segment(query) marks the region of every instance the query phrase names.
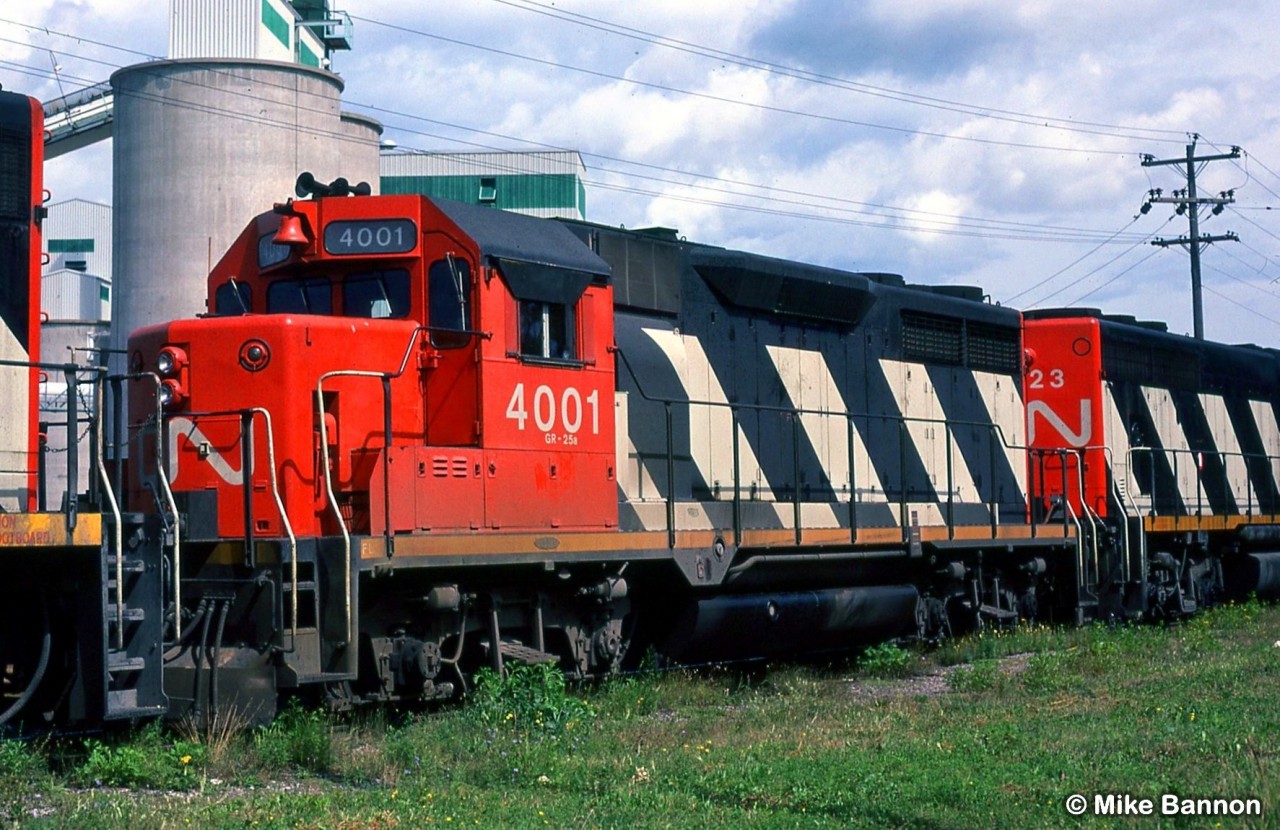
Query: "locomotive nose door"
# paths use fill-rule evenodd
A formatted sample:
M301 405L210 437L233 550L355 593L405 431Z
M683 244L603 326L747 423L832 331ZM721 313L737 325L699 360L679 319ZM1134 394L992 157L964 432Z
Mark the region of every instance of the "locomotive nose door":
M471 334L476 318L474 280L476 269L461 247L443 233L427 233L423 241L427 302L427 344L421 364L425 417L425 444L439 446L474 446L479 444L478 395L478 358L479 339Z

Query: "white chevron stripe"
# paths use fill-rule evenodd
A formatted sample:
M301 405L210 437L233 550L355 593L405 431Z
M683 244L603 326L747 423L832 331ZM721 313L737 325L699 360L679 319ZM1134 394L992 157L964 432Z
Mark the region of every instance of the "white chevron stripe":
M627 500L631 502L650 500L663 501L663 497L629 433L629 397L627 392L620 391L615 393L615 444L617 477L620 486Z
M1005 455L1019 489L1019 495L1027 493L1027 452L1022 448L1026 446L1024 404L1018 385L1013 378L999 374L984 372L973 372L974 378L991 421L1000 427L1000 434L991 440L999 441L1003 438Z
M1141 390L1149 408L1162 446L1167 450L1177 450L1177 452L1164 452L1167 462L1176 470L1177 485L1187 511L1194 511L1199 503L1207 511L1208 503L1200 489L1197 462L1192 454L1184 431L1178 419L1176 408L1171 393L1165 389L1142 386Z
M841 394L824 356L818 351L768 345L767 350L794 408L818 411L801 415L801 424L826 474L835 488L846 488L850 485L848 407ZM853 439L855 483L859 493L872 493L871 501L883 501L883 487L867 452L864 438L854 426Z
M1280 485L1280 425L1277 421L1274 409L1269 402L1261 401L1250 401L1250 406L1262 443L1265 452L1270 458L1269 465L1273 482Z
M1199 397L1216 446L1219 452L1225 454L1223 460L1230 489L1237 507L1243 513L1251 496L1247 467L1243 458L1241 447L1223 398L1219 395L1201 394Z
M1097 438L1113 450L1110 459L1113 475L1123 492L1127 492L1133 507L1143 513L1151 508L1151 496L1142 492L1140 484L1150 485L1146 482L1133 481L1133 464L1129 454L1130 448L1129 428L1121 414L1113 387L1109 382L1104 386L1103 401L1103 434Z
M733 499L733 422L731 410L726 406L710 406L691 403L689 407L690 451L696 465L707 484L713 487L719 483L721 500ZM682 335L675 331L647 328L643 330L667 356L679 378L690 401L726 404L728 400L698 339L694 336ZM757 458L740 424L738 430L738 450L740 466L739 484L746 499L754 484L758 500L772 500L772 492L764 477Z
M952 441L949 447L946 438L945 415L939 403L927 370L923 365L881 358L879 363L894 396L899 412L905 417L917 420L908 421L908 432L942 502L947 501L947 453L951 454L951 488L958 502L980 502L981 498L962 454Z

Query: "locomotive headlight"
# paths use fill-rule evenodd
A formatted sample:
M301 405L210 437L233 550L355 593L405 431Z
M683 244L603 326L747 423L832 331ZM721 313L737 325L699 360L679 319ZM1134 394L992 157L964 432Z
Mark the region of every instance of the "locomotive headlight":
M186 365L186 353L181 349L174 346L165 346L158 354L156 362L158 372L164 376L174 376Z
M172 409L176 408L182 404L185 398L181 385L177 380L171 379L167 379L162 382L158 391L159 400L162 406L166 409Z

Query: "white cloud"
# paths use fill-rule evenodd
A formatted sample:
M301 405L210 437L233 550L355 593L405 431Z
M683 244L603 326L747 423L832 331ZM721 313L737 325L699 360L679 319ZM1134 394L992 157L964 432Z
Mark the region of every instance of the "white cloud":
M1179 235L1187 226L1166 206L1132 222L1147 189L1182 187L1177 168L1142 168L1139 153L1170 159L1184 153L1188 133L1199 132L1205 153L1242 145L1248 161L1209 163L1201 173L1204 192L1236 188L1238 206L1205 227L1240 232L1242 244L1213 246L1205 255L1205 284L1248 309L1205 293L1209 335L1279 344L1280 299L1267 289L1280 272L1280 209L1280 65L1270 59L1280 8L1266 0L1243 0L1212 12L1150 0L1086 4L1065 0L1020 0L995 13L981 0L839 4L831 0L606 2L461 0L446 7L379 0L351 0L356 49L334 56L348 103L370 106L401 146L426 148L560 146L583 150L589 166L588 202L591 218L613 224L674 226L692 239L864 270L902 271L913 282L976 282L1000 300L1061 272L1017 301L1088 302L1121 313L1167 317L1175 331L1191 328L1186 255L1176 248L1156 252L1136 234ZM1 15L47 30L0 23L0 84L48 99L58 95L52 61L66 90L104 79L118 66L166 52L167 4L134 0L42 0ZM57 197L109 198L109 144L49 164L49 182ZM826 73L824 84L659 46L645 32ZM940 224L903 231L885 212L852 201L941 213ZM633 38L609 33L584 15L634 28ZM1129 226L1115 242L1101 240Z

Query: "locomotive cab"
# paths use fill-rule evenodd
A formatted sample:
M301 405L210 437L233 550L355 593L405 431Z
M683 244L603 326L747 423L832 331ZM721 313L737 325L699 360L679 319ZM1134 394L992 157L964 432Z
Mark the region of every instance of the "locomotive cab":
M140 331L130 342L132 369L160 374L171 484L187 509L193 534L208 539L284 535L286 514L298 537L348 533L383 536L446 529L471 531L527 528L602 529L617 526L613 486L612 321L607 267L561 227L524 217L410 196L362 197L294 201L256 217L209 275L209 315ZM131 411L154 410L150 389L137 385ZM247 462L252 482L246 487L242 472ZM539 498L521 499L530 486Z

